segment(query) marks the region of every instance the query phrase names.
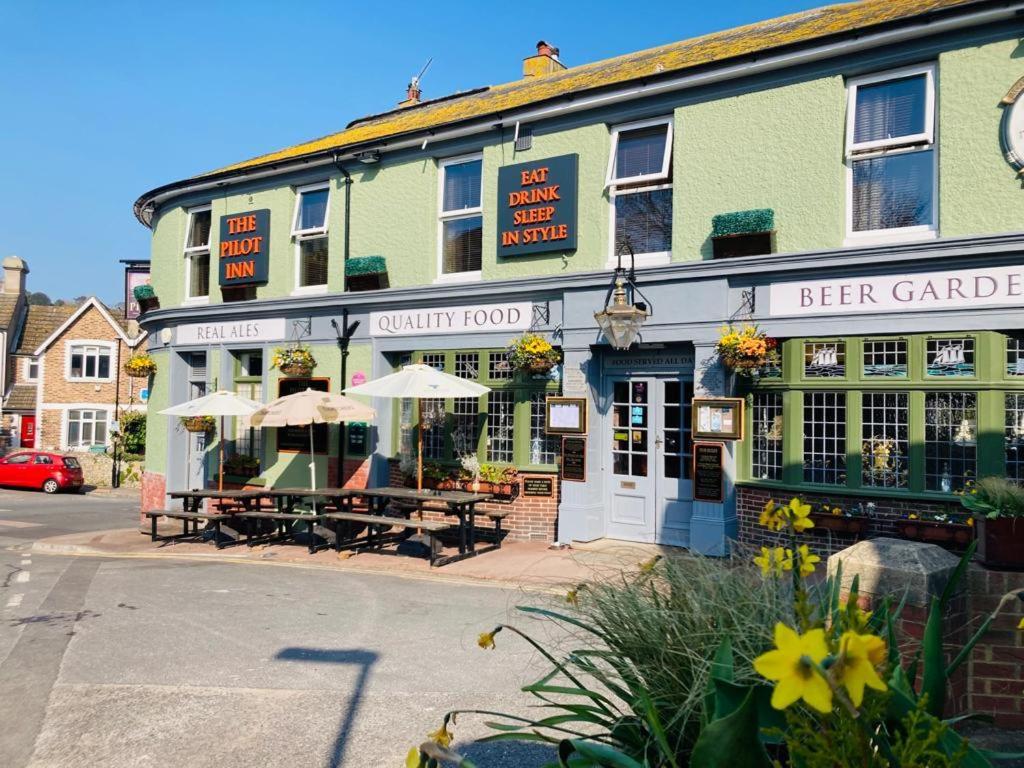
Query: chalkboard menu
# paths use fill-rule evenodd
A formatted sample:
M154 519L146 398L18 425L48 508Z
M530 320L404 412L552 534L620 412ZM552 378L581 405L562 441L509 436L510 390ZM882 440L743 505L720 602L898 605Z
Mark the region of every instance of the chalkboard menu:
M586 438L580 437L564 437L562 445L562 459L561 463L562 477L563 481L586 482Z
M367 424L363 422L353 422L346 425L347 443L346 454L363 456L367 454L367 439L368 433Z
M550 476L528 476L523 478L523 495L529 497L551 497L553 494L553 478Z
M724 496L724 469L723 464L724 444L716 442L693 442L693 496L695 500L722 503Z

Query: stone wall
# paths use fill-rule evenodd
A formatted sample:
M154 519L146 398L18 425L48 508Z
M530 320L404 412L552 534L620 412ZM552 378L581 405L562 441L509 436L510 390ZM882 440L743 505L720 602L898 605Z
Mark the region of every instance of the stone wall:
M67 454L75 457L82 466L85 485L100 487L111 487L111 472L113 461L111 454L86 452L71 452ZM144 472L144 463L136 461L130 462L121 460L120 466L121 486L129 488L141 488Z

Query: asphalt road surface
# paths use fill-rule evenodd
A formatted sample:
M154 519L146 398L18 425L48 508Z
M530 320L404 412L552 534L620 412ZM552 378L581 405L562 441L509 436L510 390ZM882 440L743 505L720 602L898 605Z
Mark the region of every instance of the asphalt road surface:
M536 656L507 633L499 637L499 649L484 651L476 646L477 633L511 617L520 625L513 606L537 599L516 591L389 576L330 572L272 565L53 556L30 552L33 541L58 534L132 526L135 522L135 500L93 496L56 496L0 489L0 766L7 768L65 766L261 766L401 766L407 750L437 728L445 711L457 707L523 712L531 702L517 690L544 670ZM457 746L480 766L537 767L551 757L549 750L523 743L471 744L471 740L490 733L480 718L463 717L455 729Z

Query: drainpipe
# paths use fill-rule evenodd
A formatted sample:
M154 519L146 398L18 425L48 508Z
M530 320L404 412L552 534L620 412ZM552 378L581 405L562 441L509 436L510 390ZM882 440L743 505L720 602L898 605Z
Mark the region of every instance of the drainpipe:
M118 438L113 441L113 450L111 476L111 487L115 489L120 487L119 468L120 463L119 456L119 445L123 439L123 429L119 415L120 403L119 394L120 396L121 364L121 343L118 344L117 369L115 379L115 407L114 418L118 431Z
M347 269L347 263L350 257L350 234L351 212L351 187L353 182L350 174L344 166L339 161L339 155L336 151L333 162L335 166L344 177L345 191L344 220L343 251L343 291L348 292Z

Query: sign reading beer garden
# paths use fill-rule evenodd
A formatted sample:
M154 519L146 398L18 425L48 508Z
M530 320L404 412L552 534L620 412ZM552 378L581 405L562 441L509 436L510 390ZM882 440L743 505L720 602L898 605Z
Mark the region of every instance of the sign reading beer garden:
M498 176L498 256L510 257L556 251L561 252L575 250L577 242L577 190L578 154L569 154L541 160L501 167Z
M261 209L247 213L222 216L220 220L219 273L219 285L224 286L236 286L264 283L268 280L270 209Z

